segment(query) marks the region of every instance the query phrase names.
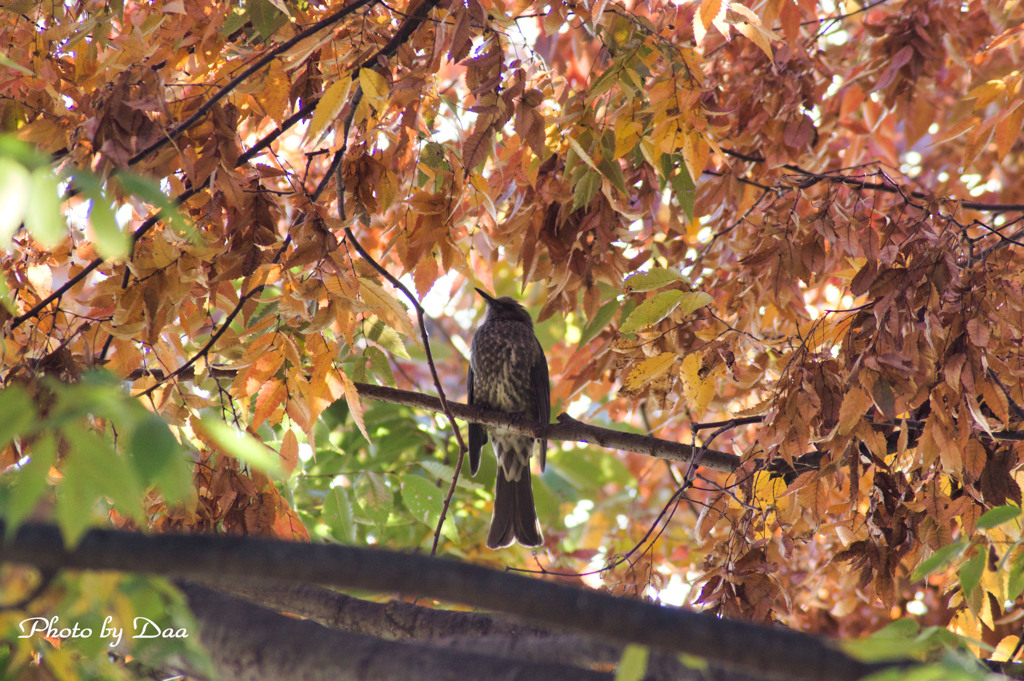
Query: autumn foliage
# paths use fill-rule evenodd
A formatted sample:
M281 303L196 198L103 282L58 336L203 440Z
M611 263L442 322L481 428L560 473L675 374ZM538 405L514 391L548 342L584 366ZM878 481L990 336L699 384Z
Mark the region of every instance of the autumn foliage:
M1020 517L1024 407L1024 162L1024 15L1019 4L979 0L884 0L863 7L815 0L566 2L417 0L332 2L182 0L156 3L6 3L0 15L0 231L4 293L0 400L11 415L3 429L0 481L13 481L2 498L7 519L53 518L73 537L92 523L430 549L441 517L439 551L482 563L522 565L571 575L614 564L585 583L640 597L662 597L732 617L852 638L906 616L997 647L1004 659L1018 642L1024 580ZM359 383L376 383L464 400L467 339L480 315L473 285L521 297L532 310L549 361L555 414L737 455L730 473L568 442L534 484L546 543L537 553L483 549L494 463L476 480L463 473L445 503L461 455L449 419L359 395Z

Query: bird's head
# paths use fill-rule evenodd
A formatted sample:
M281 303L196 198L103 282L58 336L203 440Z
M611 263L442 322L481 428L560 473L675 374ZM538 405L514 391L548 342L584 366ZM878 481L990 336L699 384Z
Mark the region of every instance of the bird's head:
M532 327L532 319L528 311L516 300L508 296L495 298L480 289L476 288L477 293L486 300L487 306L485 321L493 320L514 321L525 323Z

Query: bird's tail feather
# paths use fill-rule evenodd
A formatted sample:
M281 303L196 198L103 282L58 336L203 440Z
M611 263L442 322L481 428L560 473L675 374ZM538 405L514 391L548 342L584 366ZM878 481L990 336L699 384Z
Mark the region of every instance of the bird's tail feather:
M500 465L497 472L494 507L492 521L486 545L492 549L504 547L516 541L525 546L539 546L544 542L536 512L532 490L532 482L529 468L524 468L518 481L507 480Z

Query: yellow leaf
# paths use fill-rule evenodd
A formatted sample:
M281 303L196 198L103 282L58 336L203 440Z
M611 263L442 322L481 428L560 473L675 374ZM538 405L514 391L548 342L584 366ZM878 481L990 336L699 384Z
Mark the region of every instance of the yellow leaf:
M289 81L280 59L275 59L271 64L263 84L263 88L259 95L259 99L271 118L280 125L284 119L289 97Z
M629 644L623 652L622 656L616 668L614 681L640 681L645 675L648 667L649 647L633 644Z
M351 78L346 77L330 86L317 104L305 137L305 143L315 144L320 141L328 125L336 119L347 100L352 83Z
M639 123L635 121L629 121L615 126L615 149L614 153L616 158L620 158L635 148L640 139L641 127Z
M1020 640L1020 636L1013 635L1006 636L1001 639L992 655L992 660L1001 661L1009 661L1011 656L1016 650Z
M395 329L402 335L408 338L418 338L410 321L409 314L395 298L387 293L378 283L366 277L359 277L359 295L372 312L378 315L389 326Z
M755 43L756 46L761 49L771 61L773 55L769 38L764 30L745 22L736 22L735 26L740 33Z
M1001 80L990 80L985 83L972 89L966 96L967 99L975 99L974 110L977 111L985 108L997 98L1005 94L1006 90L1005 83Z
M630 393L635 392L651 381L655 380L665 374L675 361L677 357L676 353L668 352L663 352L658 355L644 360L633 366L623 382L623 390Z
M729 5L729 0L703 0L698 11L694 16L693 25L695 41L698 46L702 43L709 27L713 25L728 39L729 35L728 25L724 22Z
M699 179L706 166L710 153L710 146L702 135L691 131L682 135L682 154L691 178L695 181Z
M781 477L777 477L766 471L759 471L755 474L753 486L753 495L752 500L761 502L765 506L778 506L782 501L786 493L786 483Z
M383 76L376 71L370 68L364 68L359 71L359 80L364 96L368 98L372 104L378 103L387 98L390 89L386 80Z
M691 403L692 410L697 414L703 414L714 395L715 379L714 375L700 377L701 359L697 353L691 353L684 358L681 364L679 372L684 397Z

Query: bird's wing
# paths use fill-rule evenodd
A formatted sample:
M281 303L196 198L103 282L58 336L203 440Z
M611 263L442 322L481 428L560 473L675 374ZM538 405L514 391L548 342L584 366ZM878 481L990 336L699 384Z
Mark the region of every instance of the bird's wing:
M535 338L539 353L539 360L535 362L531 370L531 381L534 388L537 405L537 420L544 424L549 424L551 408L549 373L543 349ZM547 440L541 438L540 443L539 461L541 470L545 469Z
M481 450L483 446L487 441L487 434L482 425L474 423L469 423L468 430L469 441L468 445L469 449L469 455L470 471L471 475L475 475L479 468L481 457ZM474 372L470 364L468 375L468 404L472 406L476 406L474 398Z

